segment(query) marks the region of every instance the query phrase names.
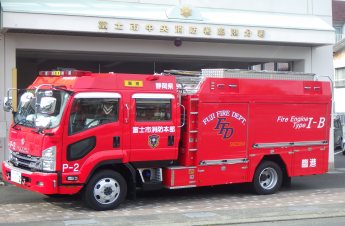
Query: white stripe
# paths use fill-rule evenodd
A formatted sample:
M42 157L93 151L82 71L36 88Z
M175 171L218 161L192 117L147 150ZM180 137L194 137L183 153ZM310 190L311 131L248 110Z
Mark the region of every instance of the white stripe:
M174 99L174 95L170 94L163 94L159 93L155 94L149 93L136 93L138 94L133 94L132 98L137 98L135 99L141 98L158 99Z
M121 94L117 93L103 92L82 92L84 93L79 93L74 96L74 98L78 99L79 98L121 98Z

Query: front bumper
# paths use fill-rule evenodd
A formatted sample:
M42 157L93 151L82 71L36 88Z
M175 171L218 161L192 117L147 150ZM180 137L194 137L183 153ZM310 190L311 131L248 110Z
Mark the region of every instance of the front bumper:
M9 162L5 160L2 164L2 170L3 178L5 181L22 188L36 192L44 194L59 194L58 181L58 177L57 173L51 173L33 172L21 169L16 167ZM17 182L11 181L11 172L15 171L17 175Z

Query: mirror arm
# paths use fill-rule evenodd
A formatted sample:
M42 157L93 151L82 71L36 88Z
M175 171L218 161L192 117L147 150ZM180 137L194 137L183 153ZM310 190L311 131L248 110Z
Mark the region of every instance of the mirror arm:
M35 106L34 104L35 108L35 118L37 118L37 105L38 107L37 102L37 94L40 88L44 86L48 86L52 88L53 88L53 85L51 84L40 84L40 85L36 87L35 92L35 98L36 96L35 101Z

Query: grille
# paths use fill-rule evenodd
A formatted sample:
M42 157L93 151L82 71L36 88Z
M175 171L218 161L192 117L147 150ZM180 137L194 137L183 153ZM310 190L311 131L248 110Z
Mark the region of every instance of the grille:
M11 163L17 167L20 168L32 171L36 171L38 170L34 167L32 166L39 166L40 164L40 158L38 157L32 156L17 152L12 152L12 157L10 160Z

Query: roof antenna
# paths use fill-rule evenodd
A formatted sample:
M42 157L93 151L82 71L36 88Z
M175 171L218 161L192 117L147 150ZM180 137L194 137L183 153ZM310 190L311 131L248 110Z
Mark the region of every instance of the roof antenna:
M156 74L156 65L154 60L153 64L154 62L153 66L154 66L153 70L154 68L154 74Z

